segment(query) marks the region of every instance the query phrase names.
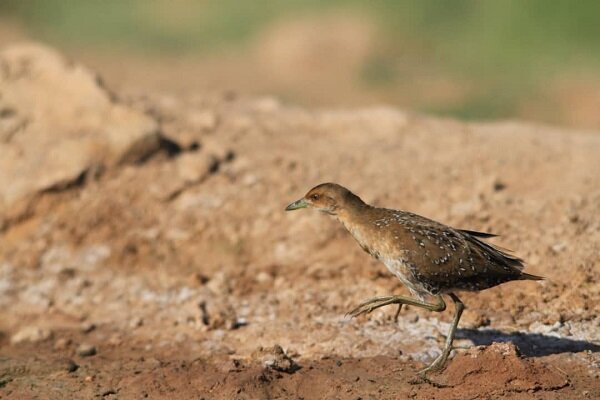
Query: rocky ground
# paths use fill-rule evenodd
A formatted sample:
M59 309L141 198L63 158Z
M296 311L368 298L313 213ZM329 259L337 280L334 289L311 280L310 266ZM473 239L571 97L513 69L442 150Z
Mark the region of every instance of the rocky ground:
M390 108L310 110L282 104L275 98L244 98L232 93L178 97L152 93L112 93L92 71L42 46L22 45L0 51L0 398L161 398L184 399L328 398L337 399L600 398L600 135L516 122L478 124L429 118ZM527 261L527 271L548 277L544 282L513 282L481 293L462 295L466 308L451 364L428 383L415 378L415 371L439 353L452 311L437 315L408 307L394 323L392 308L350 321L344 313L369 296L406 291L381 265L368 257L336 222L312 212L284 213L284 206L324 180L343 183L370 203L414 211L457 227L498 233L495 243L512 249Z

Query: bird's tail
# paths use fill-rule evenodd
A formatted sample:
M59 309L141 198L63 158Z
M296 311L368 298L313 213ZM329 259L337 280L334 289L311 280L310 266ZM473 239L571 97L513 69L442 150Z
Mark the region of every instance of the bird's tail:
M545 278L540 276L535 275L526 273L521 273L519 277L519 279L524 280L545 280Z

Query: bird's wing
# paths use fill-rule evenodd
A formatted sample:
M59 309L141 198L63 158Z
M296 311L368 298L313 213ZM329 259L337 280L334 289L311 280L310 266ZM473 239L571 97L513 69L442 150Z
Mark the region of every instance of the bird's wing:
M407 251L408 261L415 266L415 273L418 279L425 282L431 287L476 290L495 285L518 277L523 267L522 260L508 254L498 247L485 242L474 235L461 230L457 230L423 217L413 215L403 223L406 230L405 241L408 245Z
M497 237L498 235L490 233L463 229L458 229L459 232L472 236L476 237L485 238Z

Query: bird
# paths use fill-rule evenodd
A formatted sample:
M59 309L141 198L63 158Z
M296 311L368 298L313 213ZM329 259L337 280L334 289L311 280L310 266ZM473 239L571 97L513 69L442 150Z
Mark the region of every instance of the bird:
M430 372L443 369L451 352L455 333L465 306L456 293L464 291L477 292L514 280L543 280L543 277L523 272L524 260L512 255L507 250L484 241L497 235L477 231L454 228L428 218L407 211L375 207L366 203L351 191L336 183L322 183L310 189L304 197L289 204L284 210L289 211L306 208L320 211L337 219L354 238L363 250L379 261L408 288L412 296L389 295L370 298L347 313L353 317L369 313L378 308L394 304L398 305L397 315L403 305L415 306L434 312L442 312L447 308L443 295L449 296L455 306L455 312L441 354L429 365L417 373L424 377Z

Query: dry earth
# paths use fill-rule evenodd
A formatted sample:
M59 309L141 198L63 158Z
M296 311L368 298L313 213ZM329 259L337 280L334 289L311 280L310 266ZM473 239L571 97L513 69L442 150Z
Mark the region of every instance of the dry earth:
M600 399L600 135L516 122L476 124L430 118L389 108L309 110L282 104L274 98L242 98L231 93L177 97L148 93L140 95L110 93L92 72L46 48L32 45L7 48L0 55L0 399L50 398L293 399L470 399L475 398ZM526 259L528 272L548 277L544 282L515 282L462 298L467 305L451 364L428 383L415 378L415 371L439 353L451 312L435 315L409 307L394 324L390 308L351 321L343 314L370 295L405 292L381 265L367 257L336 222L312 212L284 213L283 207L323 180L343 183L371 203L410 210L456 226L501 234L495 241Z

